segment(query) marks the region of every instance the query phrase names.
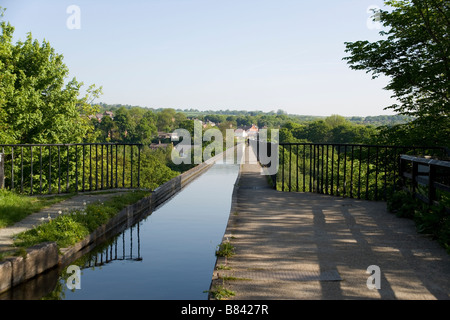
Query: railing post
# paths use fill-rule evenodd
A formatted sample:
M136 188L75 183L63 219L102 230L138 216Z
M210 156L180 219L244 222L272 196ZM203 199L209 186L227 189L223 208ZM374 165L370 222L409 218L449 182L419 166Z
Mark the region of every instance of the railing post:
M140 178L141 162L141 149L142 145L138 145L138 180L137 185L138 183L138 188L140 188Z
M4 187L4 155L3 153L0 153L0 189L3 189Z
M404 174L404 168L405 170L404 163L404 159L403 161L402 156L401 153L398 157L398 171L399 169L398 176L399 179L398 182L400 190L404 189L406 186Z
M414 161L412 161L412 195L414 199L417 188L417 184L418 168L418 163Z
M259 154L260 154L259 149L260 151L260 140L259 133L256 133L257 144L256 157L256 158L259 163L260 159Z

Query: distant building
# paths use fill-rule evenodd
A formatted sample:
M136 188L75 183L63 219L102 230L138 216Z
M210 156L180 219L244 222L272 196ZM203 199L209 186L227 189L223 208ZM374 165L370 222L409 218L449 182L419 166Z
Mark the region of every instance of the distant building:
M246 129L246 133L249 138L256 138L257 135L259 131L258 127L253 124L252 125L252 126Z
M209 126L213 127L217 125L213 122L208 120L208 122L207 120L204 124L203 122L203 127L205 128Z
M179 139L178 133L174 133L158 132L157 135L158 135L158 139L163 140L178 141Z
M96 118L100 124L101 121L104 116L109 116L113 121L114 117L114 116L112 111L106 111L102 114L103 113L96 113L98 114L88 116L89 120L90 119Z
M159 143L151 143L149 147L153 150L155 150L161 148L167 148L167 147L172 145L172 143L161 143L160 139L158 142Z
M209 126L213 127L216 126L216 123L213 122L208 120L206 121L205 122L196 118L195 120L194 118L194 121L198 121L202 126L204 128L208 127Z
M158 139L164 140L167 139L171 139L171 133L162 132L158 132L157 135L158 135Z
M110 116L112 120L113 118L114 120L114 116L112 111L105 111L104 114L106 116Z

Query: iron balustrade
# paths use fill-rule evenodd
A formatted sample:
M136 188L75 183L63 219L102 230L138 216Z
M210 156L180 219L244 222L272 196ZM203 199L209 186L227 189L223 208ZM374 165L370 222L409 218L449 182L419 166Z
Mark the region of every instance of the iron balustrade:
M388 195L398 187L399 177L399 160L401 154L419 154L443 157L447 156L447 149L438 147L417 147L378 145L317 143L279 143L279 168L274 184L275 188L281 191L312 192L368 200L387 200Z
M443 195L446 194L448 198L450 191L450 162L427 158L422 158L406 155L400 155L400 161L401 185L402 189L410 193L413 197L421 200L429 205L439 205Z
M0 144L0 151L3 155L4 183L4 188L27 194L47 194L79 192L119 188L129 188L140 187L141 144L125 143L77 143L73 144Z
M255 156L257 161L260 162L261 166L264 167L278 166L278 162L278 158L273 158L271 153L278 152L278 144L270 141L266 141L257 139L247 139L247 145L252 145ZM276 190L276 183L277 173L270 175L272 186ZM262 161L261 157L262 153L266 159L269 163L265 163L265 161ZM272 161L276 161L277 163L272 163ZM265 152L267 154L263 154Z

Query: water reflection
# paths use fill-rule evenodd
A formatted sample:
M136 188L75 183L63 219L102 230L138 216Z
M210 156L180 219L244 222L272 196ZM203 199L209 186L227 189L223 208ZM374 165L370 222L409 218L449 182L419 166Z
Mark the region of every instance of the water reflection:
M102 266L111 262L121 260L126 260L141 261L142 259L140 252L140 235L139 224L137 224L135 228L132 227L125 232L123 232L120 236L116 237L114 241L105 248L99 252L94 252L89 254L88 257L89 257L82 267L87 268ZM133 234L136 233L135 236L135 243L133 243ZM134 249L136 253L134 255L133 250ZM132 230L136 228L136 231Z
M140 223L137 223L126 230L117 236L100 245L71 264L79 266L82 271L81 278L83 285L80 289L84 289L85 282L84 275L88 272L104 270L104 268L113 263L122 261L131 262L139 262L143 260L141 253L140 230ZM59 273L59 282L55 285L54 289L44 295L42 299L61 300L70 298L73 295L77 293L77 289L69 290L67 286L68 277L72 275L67 273L67 267Z

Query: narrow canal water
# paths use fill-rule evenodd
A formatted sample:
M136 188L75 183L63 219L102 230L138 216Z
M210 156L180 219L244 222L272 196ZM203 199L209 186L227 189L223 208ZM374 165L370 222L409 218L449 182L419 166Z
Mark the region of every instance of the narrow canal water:
M231 206L232 191L239 171L239 165L217 163L191 183L175 196L144 219L110 241L108 245L101 250L94 251L82 258L85 266L81 268L80 288L69 290L66 285L67 277L61 274L54 291L43 298L51 298L72 300L81 299L129 299L178 300L185 299L202 300L206 299L216 258L215 253L216 247L221 241L226 228Z

